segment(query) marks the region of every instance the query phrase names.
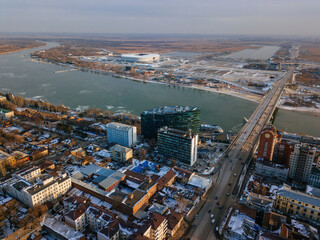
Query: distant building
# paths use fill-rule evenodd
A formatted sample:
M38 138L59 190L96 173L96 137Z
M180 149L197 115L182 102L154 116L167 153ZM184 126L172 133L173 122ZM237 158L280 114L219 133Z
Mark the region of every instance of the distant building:
M196 107L182 106L178 106L170 107L167 106L144 111L141 115L141 132L143 136L150 139L154 138L155 140L157 137L157 131L161 128L165 126L176 129L186 131L190 129L195 133L199 133L200 129L200 109Z
M290 215L296 215L307 220L313 221L320 222L320 198L314 197L302 192L296 191L291 189L290 187L285 186L277 191L276 199L273 204L273 207L278 210L285 214Z
M131 148L124 147L120 145L114 145L114 146L110 148L110 150L112 154L112 159L116 161L121 162L123 163L128 161L128 160L132 159L133 155L133 152Z
M14 198L15 198L24 204L30 207L54 200L66 193L70 189L71 185L71 178L66 174L62 174L56 178L55 178L48 174L41 174L40 168L30 167L15 174L13 178L9 179L5 184L5 189L8 194Z
M148 63L152 63L152 62L160 60L160 55L156 53L136 53L131 54L127 53L129 54L121 54L121 56L120 60L128 62L133 62Z
M289 178L295 181L296 182L302 182L306 183L309 181L310 175L312 169L312 165L314 161L316 152L316 148L312 148L307 144L296 144L292 153L290 157Z
M132 126L124 124L113 122L107 124L107 138L109 143L114 143L127 147L132 147L136 144L137 136L137 130L135 126Z
M277 131L275 127L271 125L269 125L261 132L259 145L258 150L258 154L257 158L260 159L271 161L272 161L275 143L277 142Z
M159 154L169 158L172 158L192 166L197 160L197 152L198 136L197 134L193 134L191 130L187 132L170 128L164 127L166 128L161 128L158 132L158 148Z

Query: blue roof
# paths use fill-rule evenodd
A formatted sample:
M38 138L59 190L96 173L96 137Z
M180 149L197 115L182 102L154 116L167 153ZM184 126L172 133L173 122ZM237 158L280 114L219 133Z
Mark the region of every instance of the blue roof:
M142 166L141 168L140 166L141 165L137 166L130 170L137 173L141 173L143 170Z

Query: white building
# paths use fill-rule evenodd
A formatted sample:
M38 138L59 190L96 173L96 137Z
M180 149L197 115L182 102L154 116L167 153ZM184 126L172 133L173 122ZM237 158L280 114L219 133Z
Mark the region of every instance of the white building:
M55 178L48 174L41 174L40 168L34 168L29 168L14 175L14 177L10 179L6 182L4 187L7 193L29 207L42 204L49 201L53 201L64 194L70 189L71 185L71 178L66 174L62 174L56 178Z
M137 134L137 128L134 126L113 122L107 124L107 139L109 143L115 143L130 148L136 144Z
M149 63L160 60L160 55L156 53L151 54L145 53L136 53L132 54L121 54L121 61L132 62Z

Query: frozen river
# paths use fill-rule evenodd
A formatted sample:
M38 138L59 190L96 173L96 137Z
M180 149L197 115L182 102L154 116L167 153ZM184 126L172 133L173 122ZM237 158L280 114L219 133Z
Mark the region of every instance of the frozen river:
M143 110L166 105L187 105L200 107L201 111L201 119L204 123L220 125L226 131L233 130L238 131L243 123L243 117L249 118L257 105L256 103L239 98L231 96L199 90L160 84L148 83L121 78L117 78L110 75L98 74L89 72L75 71L63 71L73 67L31 61L29 54L36 49L29 50L4 55L0 55L0 91L5 92L9 91L27 98L34 98L46 100L54 104L63 104L74 109L82 109L90 107L94 107L102 109L108 109L113 112L130 112L134 114L139 115ZM276 125L289 132L298 132L316 136L320 136L320 118L308 113L301 113L279 110ZM58 45L50 42L48 46L40 48L40 50Z

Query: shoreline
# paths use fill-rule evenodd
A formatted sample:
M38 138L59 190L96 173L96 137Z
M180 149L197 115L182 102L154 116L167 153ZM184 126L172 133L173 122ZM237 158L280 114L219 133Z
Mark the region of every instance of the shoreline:
M40 46L28 47L16 50L14 50L6 52L0 52L0 55L4 55L14 53L21 51L28 50L29 49L42 47L47 45L47 43L44 44Z

